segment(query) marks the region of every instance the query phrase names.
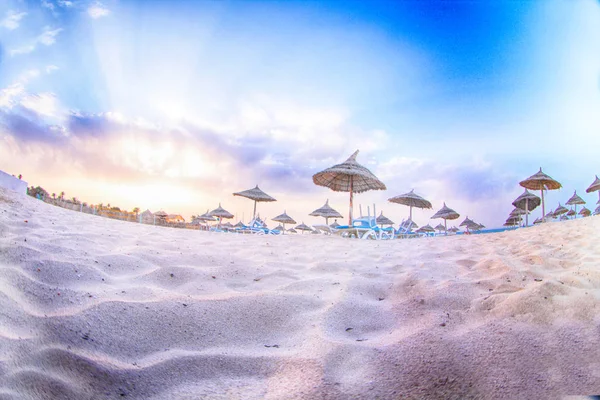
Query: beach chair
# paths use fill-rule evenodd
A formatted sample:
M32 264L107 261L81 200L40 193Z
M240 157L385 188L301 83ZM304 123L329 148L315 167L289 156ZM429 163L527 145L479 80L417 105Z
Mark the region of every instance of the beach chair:
M336 233L343 237L355 237L361 239L367 239L384 240L391 239L394 237L393 233L388 230L384 230L377 225L375 217L368 216L366 217L360 217L353 220L351 226L340 226L336 228L335 233Z

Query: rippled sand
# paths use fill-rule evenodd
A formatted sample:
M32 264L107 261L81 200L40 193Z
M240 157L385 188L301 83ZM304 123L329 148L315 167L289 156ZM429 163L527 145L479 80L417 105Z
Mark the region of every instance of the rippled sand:
M308 235L272 237L223 234L164 228L117 221L61 209L0 188L0 399L187 399L210 398L224 399L473 398L559 398L565 395L600 393L600 218L596 217L495 234L377 242Z

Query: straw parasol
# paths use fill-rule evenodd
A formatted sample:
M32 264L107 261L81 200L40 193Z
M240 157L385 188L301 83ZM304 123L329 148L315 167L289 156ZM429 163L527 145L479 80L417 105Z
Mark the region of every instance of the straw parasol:
M272 230L275 230L273 231L285 232L285 227L280 224Z
M399 227L405 229L409 232L414 228L418 228L418 225L411 219L407 219L401 223Z
M588 193L591 193L595 191L598 191L599 199L597 203L595 204L600 204L600 180L596 174L594 182L586 189L587 194Z
M556 217L557 217L568 212L568 209L563 206L559 203L559 205L555 211L553 212L553 216Z
M294 224L297 222L288 215L284 209L284 213L280 215L273 218L271 219L274 221L279 222L283 224L283 231L281 232L285 231L285 224L290 223L290 224Z
M596 209L595 209L593 214L596 215L600 214L600 204L597 208L596 206Z
M300 230L304 232L305 231L310 231L314 230L310 227L306 225L302 222L302 223L296 226L295 228L296 230Z
M446 227L440 223L438 225L433 228L438 231L439 231L439 232L447 230L446 229Z
M463 227L462 226L466 227L467 231L468 234L470 229L474 228L476 223L467 217L459 225L459 227Z
M350 193L349 214L349 221L348 225L352 225L353 193L360 193L371 190L386 190L385 184L378 179L373 173L356 161L356 157L359 151L357 150L344 162L313 175L313 182L317 185L327 187L334 191Z
M575 209L575 213L577 213L577 205L582 205L587 203L581 198L581 197L577 195L576 191L575 191L573 196L564 204L569 205L574 205Z
M444 201L443 206L443 207L434 214L431 218L433 219L440 218L444 219L444 222L445 230L447 230L447 221L448 219L453 220L459 218L460 215L455 211L446 206L445 202Z
M514 226L518 225L519 221L519 218L517 217L510 217L512 218L508 218L503 225L504 226ZM536 221L538 222L534 222L534 224L537 223L542 222L537 220Z
M432 204L428 201L422 197L414 193L414 189L410 191L410 192L390 198L388 201L391 202L404 205L409 206L410 210L409 213L409 219L412 220L412 208L415 207L423 209L432 209Z
M233 226L235 228L243 228L246 226L240 221Z
M450 227L452 228L448 228L448 231L453 232L455 233L459 231L459 230L460 229L455 226Z
M382 212L381 211L380 216L379 215L376 219L376 223L383 226L384 225L394 225L394 222L392 221L388 218L384 216Z
M326 220L326 224L328 224L328 219L331 218L343 218L343 216L337 211L330 207L328 203L328 199L327 198L325 205L309 214L311 216L317 216L324 217Z
M288 232L293 233L297 233L297 231L293 228L291 228L287 230Z
M254 201L253 220L256 216L256 202L273 202L277 200L264 192L256 184L255 188L239 192L233 193L234 196L239 196L248 198Z
M223 218L230 219L234 217L234 215L230 213L221 207L221 206L220 202L218 208L215 209L209 212L207 215L213 217L217 217L219 222L219 227L221 224L221 222Z
M341 225L336 222L338 221L333 221L335 222L331 224L330 227L333 228L337 228Z
M590 210L585 207L584 207L580 210L579 214L585 217L589 216L593 213Z
M541 199L536 195L532 193L525 189L523 193L512 202L512 205L515 207L526 211L525 215L526 223L525 225L528 226L528 218L529 212L533 210L538 207L541 203Z
M430 233L435 232L435 229L428 224L424 226L423 226L416 231L416 232L421 233Z
M542 214L543 215L545 214L544 193L543 194L544 189L549 190L554 190L559 189L563 186L559 182L542 172L542 168L535 174L524 180L519 183L524 188L532 190L540 190L541 194Z
M535 219L533 223L535 225L539 224L544 221L543 220L541 217L540 217L539 217Z

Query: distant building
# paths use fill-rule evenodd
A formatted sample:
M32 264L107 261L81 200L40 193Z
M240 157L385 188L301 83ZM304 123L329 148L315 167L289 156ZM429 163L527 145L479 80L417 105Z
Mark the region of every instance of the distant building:
M141 222L144 223L149 224L153 224L154 222L154 217L153 213L149 210L148 209L146 210L140 214Z

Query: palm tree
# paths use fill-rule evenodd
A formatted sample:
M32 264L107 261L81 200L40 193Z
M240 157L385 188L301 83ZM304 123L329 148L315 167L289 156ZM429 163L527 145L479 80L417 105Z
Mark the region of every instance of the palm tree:
M132 211L134 212L136 216L136 220L137 220L139 211L140 211L140 208L138 207L134 207Z
M52 193L52 196L55 201L56 199L56 194L54 193Z
M64 197L65 193L63 190L60 194L60 199L63 200L64 200Z
M75 205L76 203L77 205L78 201L76 197L72 197L72 201Z

